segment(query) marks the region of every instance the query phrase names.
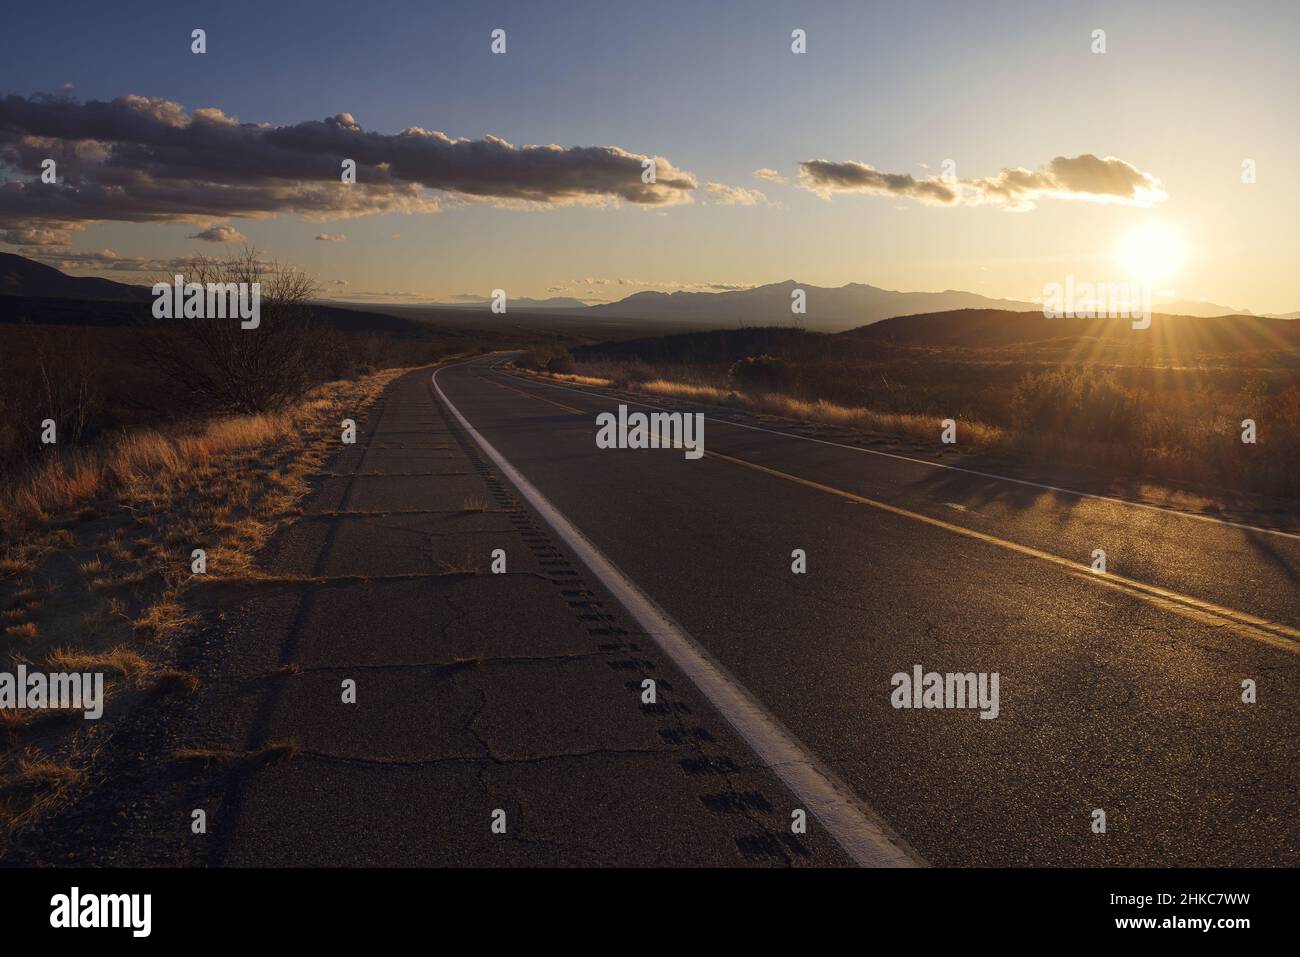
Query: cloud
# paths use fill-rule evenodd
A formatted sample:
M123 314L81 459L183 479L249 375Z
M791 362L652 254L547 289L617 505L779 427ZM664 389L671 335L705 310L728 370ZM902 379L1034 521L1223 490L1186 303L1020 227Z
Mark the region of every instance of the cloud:
M549 205L620 202L657 207L691 202L697 180L656 155L654 183L642 183L643 161L652 157L613 146L516 146L496 135L470 141L411 126L396 135L367 131L348 113L286 126L243 123L215 108L187 110L176 102L131 95L104 102L39 94L0 97L0 168L11 175L0 186L0 236L16 230L43 230L65 241L84 224L99 221L199 223L230 217L256 218L291 212L314 220L336 220L381 213L437 211L440 193L497 202ZM39 182L42 160L56 160L59 184ZM356 184L340 182L344 159L356 162Z
M769 168L761 168L753 171L753 176L758 179L770 182L779 183L783 184L788 182L787 178L781 174L776 170Z
M337 233L319 233L314 237L316 241L339 242L346 240L345 234Z
M710 182L703 184L703 189L710 195L710 203L714 205L737 205L754 206L761 202L767 202L766 196L760 191Z
M1140 206L1149 206L1168 198L1159 179L1118 158L1084 154L1074 157L1056 156L1045 170L1033 171L1021 168L1004 168L995 177L975 179L932 177L918 179L909 174L885 173L856 161L807 160L800 164L799 186L825 198L841 192L902 196L932 205L955 206L995 205L1014 210L1032 209L1039 200L1047 198Z
M868 165L855 161L835 162L824 160L809 160L800 163L799 186L826 198L837 192L854 192L901 195L933 203L948 204L955 202L957 198L955 191L936 178L918 180L909 174L894 174L881 172Z
M181 257L159 258L122 256L107 248L96 251L75 252L58 247L22 247L19 251L22 255L67 272L75 270L88 270L96 272L115 272L132 274L169 275L188 270L194 261L194 257Z
M230 225L223 224L213 226L187 237L191 239L196 239L210 242L221 243L248 242L247 237L238 230Z
M74 228L62 224L41 222L13 228L0 228L0 242L13 245L28 246L65 246L71 244Z

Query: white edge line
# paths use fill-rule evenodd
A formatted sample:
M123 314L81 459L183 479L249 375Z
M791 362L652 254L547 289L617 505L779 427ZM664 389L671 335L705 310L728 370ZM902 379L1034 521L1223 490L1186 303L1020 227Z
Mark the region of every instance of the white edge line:
M925 867L925 861L899 839L887 834L877 814L853 794L848 786L807 751L787 729L717 663L712 660L669 615L619 570L482 436L448 398L437 383L438 373L453 366L442 366L432 374L431 383L438 396L472 438L550 526L558 533L646 632L659 645L739 733L765 766L774 772L821 823L856 864L869 867Z
M835 447L851 451L895 459L932 468L945 469L972 475L1041 489L1082 498L1099 500L1121 505L1150 510L1183 518L1233 527L1249 531L1300 540L1300 533L1268 528L1095 493L1090 493L917 458L879 450L848 445L828 440L745 424L729 420L705 416L706 421ZM667 408L642 401L624 399L588 389L580 389L527 376L511 375L516 379L544 386L646 407L660 409Z

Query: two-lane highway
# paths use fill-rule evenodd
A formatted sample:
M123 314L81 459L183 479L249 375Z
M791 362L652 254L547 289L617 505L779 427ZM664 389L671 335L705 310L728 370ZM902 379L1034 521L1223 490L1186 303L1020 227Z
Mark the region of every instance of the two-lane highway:
M859 799L933 864L1230 865L1295 864L1300 858L1297 818L1300 663L1300 537L1024 484L709 418L702 459L688 460L679 449L599 449L595 415L618 410L619 398L508 374L497 356L441 369L435 384L442 399L573 527ZM925 671L998 674L998 717L982 719L978 709L895 708L892 675ZM1090 571L1095 549L1107 552L1107 575ZM807 554L806 574L791 571L796 548ZM1258 686L1255 704L1241 700L1247 679Z

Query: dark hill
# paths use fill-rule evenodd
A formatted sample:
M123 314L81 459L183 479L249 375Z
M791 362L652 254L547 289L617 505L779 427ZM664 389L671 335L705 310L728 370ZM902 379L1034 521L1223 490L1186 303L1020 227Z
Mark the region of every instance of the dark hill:
M1294 350L1300 346L1300 325L1292 321L1255 316L1202 317L1154 314L1149 329L1134 329L1129 318L1095 319L1048 318L1039 313L976 309L901 316L842 332L839 337L860 342L920 347L993 348L1052 340L1099 340L1111 344L1148 342L1189 355L1229 354L1272 349Z
M102 278L70 276L54 268L15 254L0 253L0 296L13 296L31 298L48 298L143 302L150 299L150 290L146 287L130 285Z
M151 302L115 301L96 301L81 299L0 296L0 324L29 322L37 325L119 327L183 321L179 320L157 320L152 317ZM395 316L343 308L330 305L312 304L312 320L334 330L351 333L379 333L405 339L417 339L447 332L427 323Z

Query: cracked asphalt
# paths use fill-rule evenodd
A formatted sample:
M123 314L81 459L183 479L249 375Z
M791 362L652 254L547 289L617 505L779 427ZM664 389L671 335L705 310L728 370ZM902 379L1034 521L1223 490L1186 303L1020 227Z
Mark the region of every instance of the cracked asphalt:
M790 832L797 800L648 640L484 462L431 396L428 369L396 380L360 425L357 443L338 452L301 518L274 542L264 583L212 591L222 619L187 651L203 685L189 700L165 699L128 717L99 787L37 834L26 834L10 863L221 866L844 865L849 860L813 818L804 835ZM192 810L206 812L207 834L191 833ZM490 572L494 549L505 551L506 572ZM656 681L656 702L640 700L645 678ZM343 703L343 681L355 682L355 703ZM505 834L491 830L497 810L504 811ZM204 755L176 761L176 752L197 750Z

